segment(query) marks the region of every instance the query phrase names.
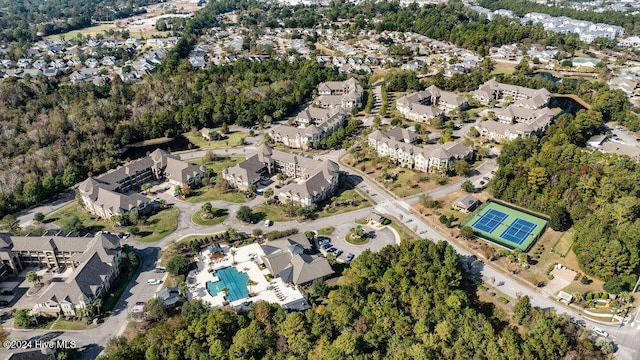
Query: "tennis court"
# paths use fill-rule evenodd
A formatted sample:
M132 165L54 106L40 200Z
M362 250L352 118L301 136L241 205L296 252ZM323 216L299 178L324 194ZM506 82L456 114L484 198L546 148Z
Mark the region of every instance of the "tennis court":
M488 240L510 249L518 249L526 252L537 240L546 228L547 220L532 214L489 200L484 206L479 209L475 215L470 218L463 224L472 227L476 234Z

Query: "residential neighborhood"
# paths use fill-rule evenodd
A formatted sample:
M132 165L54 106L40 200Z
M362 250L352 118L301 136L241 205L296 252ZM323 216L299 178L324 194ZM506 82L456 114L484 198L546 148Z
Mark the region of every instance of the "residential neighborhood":
M633 3L524 1L520 10L507 3L427 1L372 2L175 0L146 3L133 0L125 18L98 10L82 27L74 17L49 20L55 4L38 3L49 18L32 25L33 37L17 22L15 34L0 29L0 138L3 168L0 177L0 357L9 359L374 358L547 358L640 359L640 280L638 256L640 145L638 32L633 26L638 6ZM0 15L0 21L17 21L4 16L20 10L8 5ZM601 11L610 15L611 24L602 23Z

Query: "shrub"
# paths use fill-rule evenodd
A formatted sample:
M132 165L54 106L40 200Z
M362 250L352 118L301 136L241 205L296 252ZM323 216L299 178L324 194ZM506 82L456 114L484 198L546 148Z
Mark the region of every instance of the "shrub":
M499 301L504 304L508 304L509 302L509 300L501 296L501 297L498 298L498 302Z
M581 283L585 285L587 285L591 283L591 280L585 275L583 275L580 280Z

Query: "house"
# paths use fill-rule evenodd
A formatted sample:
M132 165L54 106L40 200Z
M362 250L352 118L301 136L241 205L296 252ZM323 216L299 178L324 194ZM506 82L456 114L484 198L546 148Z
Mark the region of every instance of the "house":
M155 293L155 297L162 299L162 305L166 308L172 307L177 305L182 298L180 294L177 286L171 287L164 288L160 290Z
M431 86L424 90L406 95L400 98L396 102L396 109L406 118L414 121L425 122L433 118L443 118L446 113L451 112L457 109L465 110L469 104L465 98L454 93L448 92L441 90L435 86Z
M358 105L362 100L364 92L362 87L355 78L350 78L345 81L333 81L321 83L318 87L318 97L315 101L316 104L324 108L331 108L341 106L348 109Z
M44 346L40 348L24 348L12 349L9 355L3 359L7 360L56 360L56 351L55 347L50 347Z
M156 209L151 203L150 199L137 193L127 194L140 188L143 184L154 181L166 180L174 185L181 186L188 185L192 187L198 186L201 182L203 170L197 166L182 161L164 150L157 149L148 156L121 166L95 178L90 177L79 184L78 189L85 208L93 214L106 219L116 215L125 215L134 209L141 213L150 213Z
M255 154L251 155L244 161L233 167L223 170L222 175L232 186L245 191L250 185L255 184L263 177L272 176L280 172L287 177L297 179L297 181L283 187L279 191L280 200L293 202L301 206L308 206L323 200L332 195L337 187L340 173L339 166L331 160L316 160L308 157L275 150L266 145L262 145L257 150Z
M312 254L309 241L304 234L300 233L286 238L269 241L261 246L265 255L260 257L268 269L274 276L279 276L284 282L299 285L307 284L318 278L323 278L332 275L334 272L326 258Z
M73 269L72 274L64 281L60 282L52 281L40 295L33 310L37 313L60 314L75 316L77 312L97 298L102 297L109 289L114 279L118 276L121 253L119 237L113 234L99 232L93 238L83 237L70 237L45 235L41 236L14 236L0 232L0 260L16 274L28 267L46 267L51 269L65 267Z
M466 213L474 211L479 203L479 200L474 197L473 195L469 194L465 194L454 201L452 205L454 209Z

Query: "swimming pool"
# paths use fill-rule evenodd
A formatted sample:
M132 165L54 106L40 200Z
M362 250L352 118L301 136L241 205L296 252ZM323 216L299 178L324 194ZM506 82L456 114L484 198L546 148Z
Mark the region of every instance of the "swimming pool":
M226 298L227 301L234 301L248 297L249 293L247 286L247 282L249 278L247 274L240 272L234 267L226 267L215 271L214 270L214 275L219 278L219 281L210 281L206 283L207 290L211 296L215 296L226 287L228 291Z

